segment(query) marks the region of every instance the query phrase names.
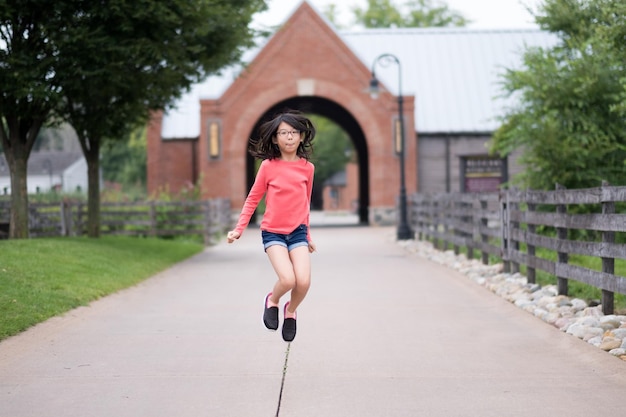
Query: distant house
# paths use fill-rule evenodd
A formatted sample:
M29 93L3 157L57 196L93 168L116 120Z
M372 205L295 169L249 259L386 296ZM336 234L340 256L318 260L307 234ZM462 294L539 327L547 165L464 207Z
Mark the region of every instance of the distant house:
M323 195L323 211L344 211L352 213L356 213L358 208L358 167L354 162L349 162L343 171L338 172L325 181Z
M86 192L88 188L87 163L81 152L42 151L31 153L28 163L27 172L27 188L29 194L42 193L54 190L65 193ZM11 194L11 182L9 168L4 154L0 154L0 194Z

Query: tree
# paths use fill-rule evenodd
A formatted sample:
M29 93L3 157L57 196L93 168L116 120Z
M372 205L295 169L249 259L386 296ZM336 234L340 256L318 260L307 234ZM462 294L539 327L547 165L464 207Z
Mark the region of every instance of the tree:
M71 57L80 54L80 49L96 50L100 53L79 57L75 65L83 65L82 79L66 78L63 85L67 101L67 116L76 130L88 164L89 185L88 198L88 235L96 238L99 234L99 161L101 144L106 139L125 137L124 133L147 121L148 111L165 108L186 89L209 74L239 59L243 47L249 47L254 33L248 26L253 14L265 6L264 2L256 0L238 0L220 4L213 1L194 1L163 2L152 0L135 1L113 0L104 5L97 2L86 1L84 10L73 15L72 33L76 49L68 53L66 63L72 63ZM93 87L86 91L85 85Z
M120 184L124 187L133 187L145 189L146 179L146 162L147 164L146 149L147 144L146 135L146 127L144 126L139 129L132 131L127 134L128 138L123 140L106 142L102 148L101 163L104 180Z
M312 160L315 166L315 180L312 200L316 206L320 206L323 199L323 188L326 181L336 173L342 171L353 153L353 145L346 132L341 129L337 124L326 118L314 115L309 115L316 128L316 135L313 143L314 149Z
M367 8L355 7L352 9L355 15L357 23L361 24L367 28L413 27L435 27L464 26L470 22L459 13L452 10L443 2L435 0L408 0L404 2L403 7L399 7L393 4L392 0L368 0L368 4Z
M516 149L523 149L521 161L527 168L516 181L520 185L537 189L552 189L557 182L568 188L581 188L598 186L603 179L615 184L623 184L626 179L626 126L624 116L618 113L624 104L624 82L626 75L623 39L618 34L625 30L624 5L620 0L547 0L536 18L542 28L554 33L561 39L556 46L548 49L534 48L526 51L522 70L508 70L504 76L503 87L506 96L515 96L517 104L507 110L502 120L503 124L495 133L491 145L492 151L504 156Z
M341 28L341 26L337 20L337 5L335 4L329 4L328 3L322 11L322 12L327 19L337 28Z
M62 31L65 23L62 18L63 10L61 2L50 0L32 0L26 1L0 0L0 138L11 175L11 208L9 237L20 238L28 237L28 199L26 179L28 159L40 130L46 122L54 121L62 98L60 89L56 81L57 75L55 70L58 59L57 53L62 46L57 35Z
M192 2L181 0L166 2L156 0L66 1L47 2L34 0L17 2L1 1L2 15L1 30L7 47L0 62L0 81L12 80L33 90L38 86L42 91L17 90L10 96L4 95L0 105L9 134L3 136L3 144L9 160L16 160L16 169L10 169L20 188L12 186L12 198L20 196L24 204L12 206L26 212L27 204L25 167L32 145L27 139L19 139L22 128L9 113L16 103L23 102L28 111L17 114L34 114L28 133L34 136L44 122L52 117L69 121L76 131L88 164L89 182L89 203L88 234L93 237L99 236L99 157L102 141L123 137L125 133L147 120L150 110L167 108L184 90L225 65L237 62L244 48L251 45L254 33L248 26L253 14L265 8L263 0L238 0L228 1L200 0ZM26 237L28 230L27 216L11 222L22 231L10 237ZM42 68L31 76L20 76L18 71L22 66L26 69ZM21 38L37 40L19 49L20 55L14 54ZM34 108L35 98L39 98L44 108ZM23 32L16 38L13 34L18 30ZM29 25L22 29L24 19ZM20 158L10 158L11 153ZM53 7L45 7L49 2Z

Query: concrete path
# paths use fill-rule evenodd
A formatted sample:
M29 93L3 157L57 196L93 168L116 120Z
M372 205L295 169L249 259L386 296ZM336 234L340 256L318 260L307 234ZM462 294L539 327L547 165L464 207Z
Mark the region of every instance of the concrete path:
M408 254L393 241L394 231L389 228L329 227L312 230L319 251L313 255L313 287L299 312L298 335L290 348L279 416L304 417L380 417L384 416L467 417L626 415L626 363L550 326L496 296L455 271ZM18 336L0 343L0 417L197 417L202 416L255 417L276 415L287 346L278 332L267 332L261 324L262 300L274 281L274 274L262 250L258 230L248 230L235 245L219 244L135 287L43 323Z

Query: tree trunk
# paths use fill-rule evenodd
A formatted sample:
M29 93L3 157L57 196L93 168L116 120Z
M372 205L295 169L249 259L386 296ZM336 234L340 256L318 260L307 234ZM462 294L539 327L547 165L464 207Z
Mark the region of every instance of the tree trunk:
M9 238L14 239L25 239L29 238L28 194L27 187L27 159L20 155L11 155L5 154L9 165L11 176L11 200L10 221Z
M8 133L4 130L4 126L1 126L0 136L2 140L3 150L9 167L11 180L11 204L9 238L14 239L24 239L29 238L29 208L27 182L27 163L36 137L41 127L42 119L32 120L21 120L15 115L4 116Z
M100 141L92 138L89 142L90 145L87 152L84 152L87 163L88 179L88 212L87 227L88 237L93 238L100 238L100 194L99 155Z

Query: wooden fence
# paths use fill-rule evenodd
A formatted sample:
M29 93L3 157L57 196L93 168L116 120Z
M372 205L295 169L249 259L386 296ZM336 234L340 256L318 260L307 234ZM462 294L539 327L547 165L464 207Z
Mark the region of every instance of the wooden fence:
M437 248L446 249L451 244L457 254L461 246L467 247L468 257L473 257L475 250L481 251L483 264L489 263L489 254L501 258L506 272L518 272L521 264L526 266L528 282L534 283L537 268L557 277L558 294L567 295L568 280L583 282L602 290L602 307L605 314L612 314L614 307L614 292L626 294L626 278L615 274L615 259L626 260L626 217L624 210L626 199L626 187L605 186L591 189L543 191L527 190L506 190L499 193L455 193L415 194L410 197L409 220L419 239L431 239ZM569 255L581 255L597 258L602 267L596 270L570 264ZM536 256L537 248L543 248L556 255L554 260Z
M116 235L166 237L185 235L198 235L203 237L205 244L211 244L218 234L225 232L230 226L230 201L226 199L211 199L213 200L174 202L153 201L126 203L101 203L101 235ZM29 204L29 233L31 237L78 236L87 235L87 205L83 202L65 201L61 203L47 204L33 203ZM7 225L9 220L10 202L0 202L0 223Z

